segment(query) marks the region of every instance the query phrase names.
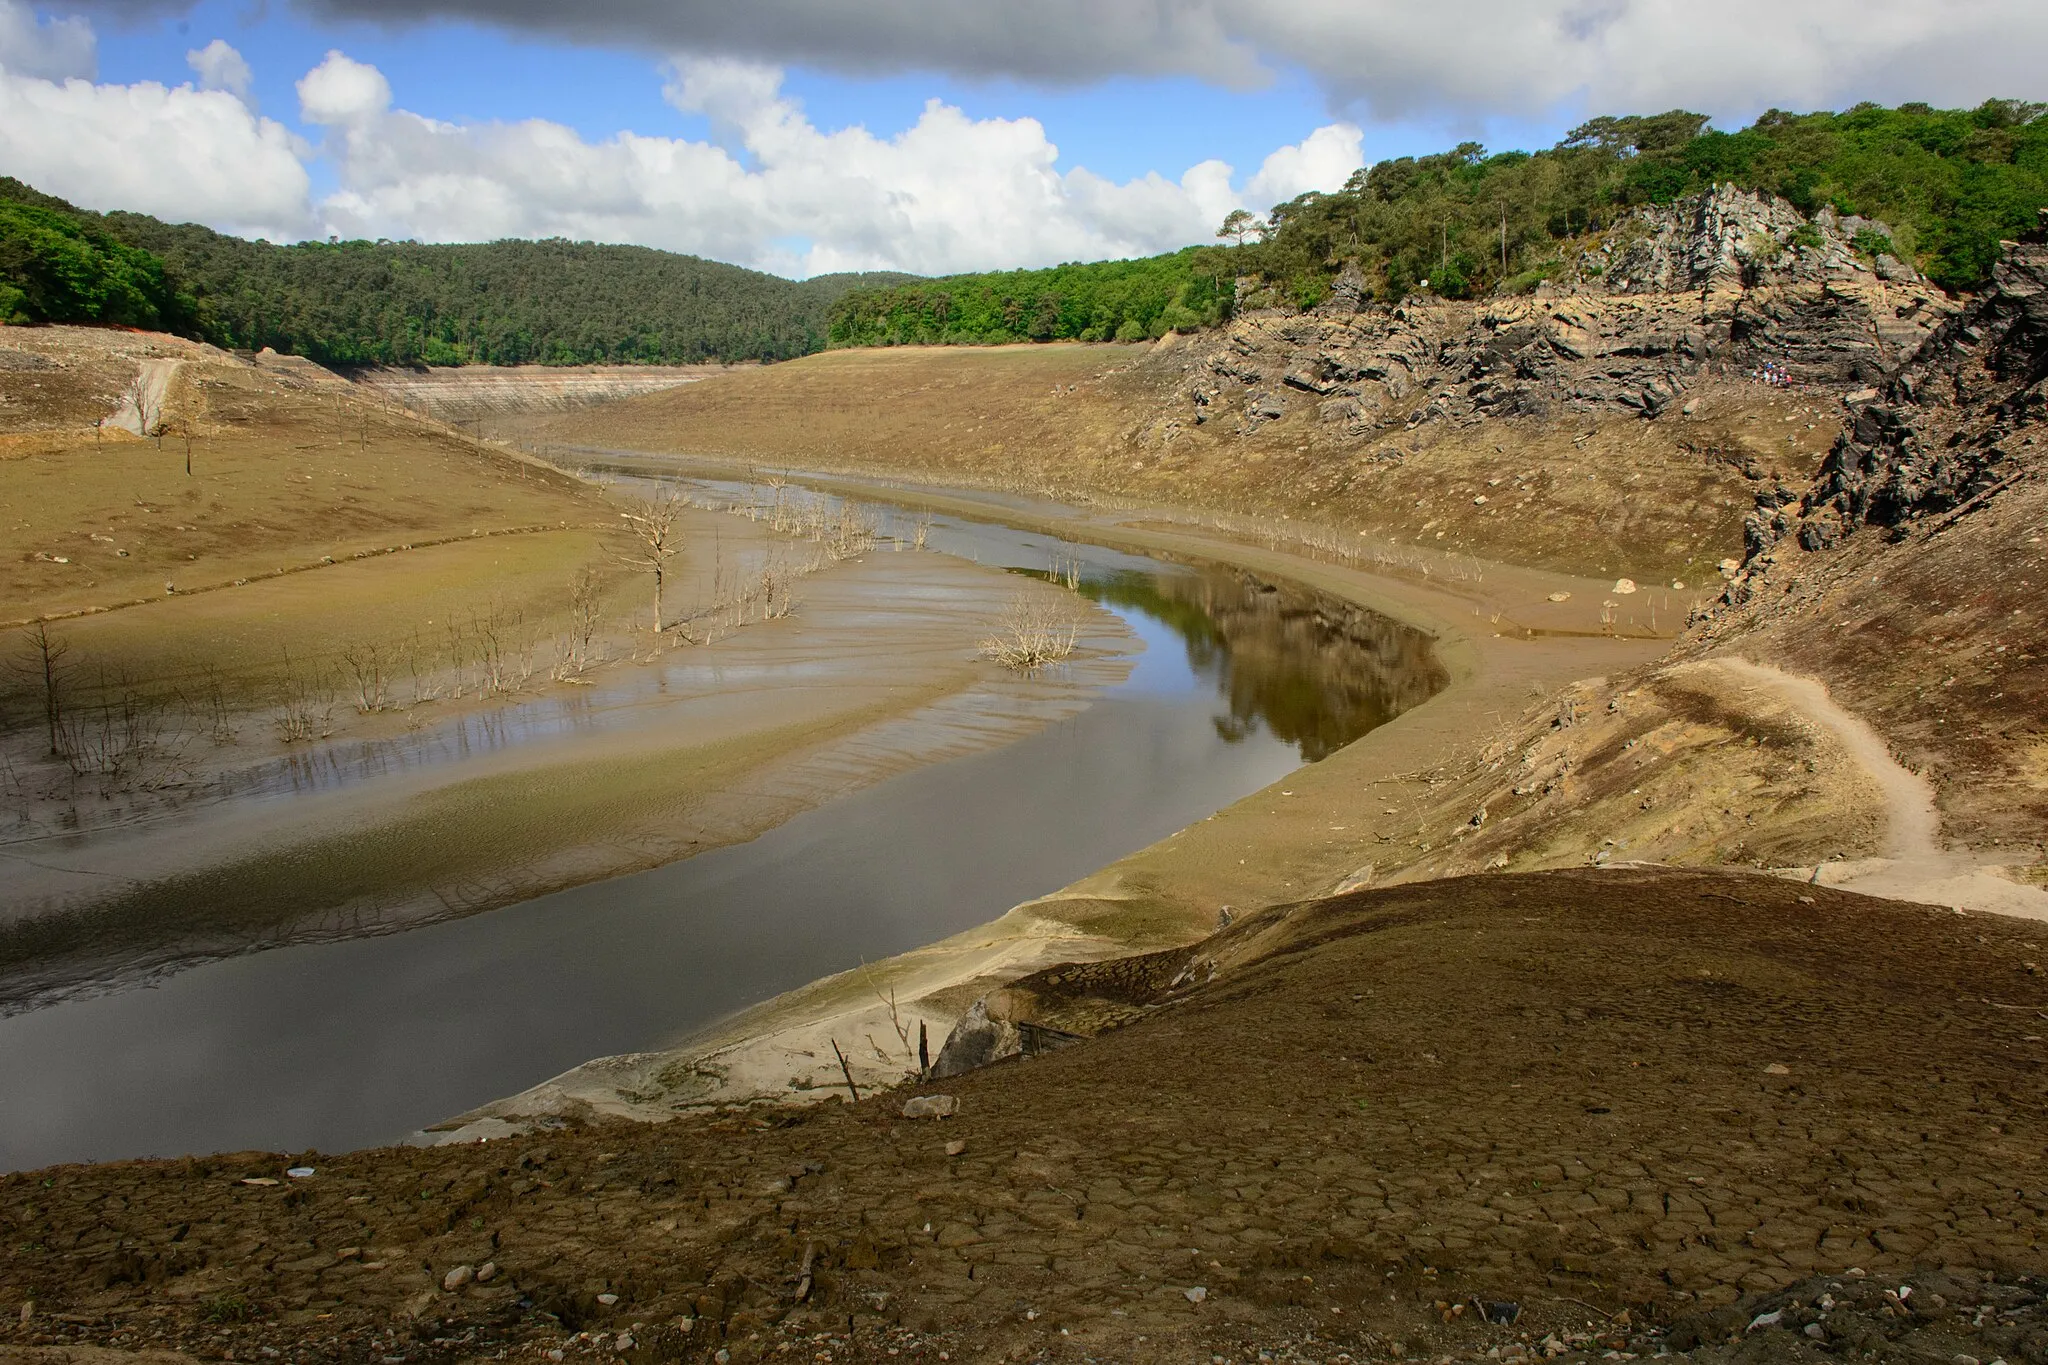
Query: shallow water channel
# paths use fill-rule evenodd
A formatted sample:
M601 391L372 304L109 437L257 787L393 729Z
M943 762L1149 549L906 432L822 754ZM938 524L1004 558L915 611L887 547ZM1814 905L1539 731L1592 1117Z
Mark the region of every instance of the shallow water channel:
M941 939L1056 889L1323 756L1431 694L1444 680L1420 633L1348 606L1214 566L1170 564L993 525L940 517L929 528L931 547L1018 572L1077 574L1080 590L1122 618L1144 645L1128 675L1075 715L1010 744L898 775L798 816L754 840L670 865L391 935L269 948L0 1019L0 1171L66 1161L243 1149L336 1150L382 1142L532 1085L594 1056L666 1046L737 1010L819 977ZM886 512L884 530L907 534L908 514Z

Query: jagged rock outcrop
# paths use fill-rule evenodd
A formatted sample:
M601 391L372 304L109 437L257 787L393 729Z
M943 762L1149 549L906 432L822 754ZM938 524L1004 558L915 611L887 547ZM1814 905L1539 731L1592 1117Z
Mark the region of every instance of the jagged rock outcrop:
M1805 550L1825 550L1863 526L1890 528L1895 535L1917 520L1954 511L2020 477L2043 460L2034 433L2021 431L2048 418L2048 213L2042 229L2026 242L2011 244L1994 270L1992 286L1942 326L1907 364L1880 385L1846 395L1852 416L1804 496L1757 509L1748 526L1752 565L1790 536ZM1729 601L1741 601L1750 573L1730 583Z
M1420 295L1390 309L1364 302L1364 280L1353 270L1339 276L1324 304L1306 314L1253 313L1239 317L1208 347L1190 352L1181 412L1199 427L1217 423L1246 436L1304 404L1352 438L1437 422L1469 424L1496 417L1541 417L1567 411L1658 418L1707 375L1743 375L1766 365L1785 380L1850 386L1876 383L1914 352L1954 309L1948 300L1890 255L1870 256L1860 245L1891 236L1883 224L1824 211L1810 221L1782 200L1725 187L1674 204L1642 210L1531 295L1458 303ZM1178 415L1158 428L1167 441L1186 426Z

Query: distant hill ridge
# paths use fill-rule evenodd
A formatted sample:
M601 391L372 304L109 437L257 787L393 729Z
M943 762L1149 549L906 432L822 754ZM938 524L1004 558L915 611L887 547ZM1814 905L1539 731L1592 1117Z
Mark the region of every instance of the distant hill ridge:
M546 240L434 246L379 241L270 245L129 213L93 214L0 177L0 320L101 321L172 330L241 348L269 346L331 365L675 363L787 359L831 346L1133 340L1216 325L1244 306L1310 308L1332 298L1390 305L1418 292L1449 300L1520 294L1628 247L1645 229L1644 211L1727 186L1781 200L1809 223L1776 248L1819 249L1821 215L1859 224L1850 246L1872 266L1887 260L1952 292L1980 289L2003 240L2027 231L2048 199L2048 105L1992 99L1972 110L1862 104L1840 113L1768 113L1732 134L1689 112L1591 119L1546 151L1489 153L1477 143L1361 169L1338 192L1301 194L1260 218L1238 211L1217 234L1235 245L1195 247L1155 257L928 279L889 273L823 276L802 282L650 248Z
M1866 263L1888 258L1954 293L1982 288L2003 239L2026 233L2048 198L2048 104L1992 99L1972 110L1861 104L1841 113L1769 111L1737 133L1710 129L1706 116L1685 111L1589 120L1549 150L1492 152L1473 142L1428 157L1391 159L1358 171L1335 193L1305 193L1259 216L1232 213L1217 235L1230 243L1141 260L915 281L880 290L851 290L834 307L830 332L834 346L1144 338L1216 323L1240 307L1314 307L1340 291L1344 302L1393 305L1418 292L1447 300L1526 294L1544 281L1578 274L1592 257L1624 250L1649 229L1645 211L1729 187L1780 200L1809 224L1776 249L1819 248L1822 216L1859 224L1852 246Z
M848 289L901 283L914 277L892 273L826 275L801 281L651 248L546 240L454 245L361 241L275 245L121 211L98 215L0 176L0 322L100 322L163 329L243 350L270 347L332 366L500 364L677 364L794 358L823 348L830 306Z

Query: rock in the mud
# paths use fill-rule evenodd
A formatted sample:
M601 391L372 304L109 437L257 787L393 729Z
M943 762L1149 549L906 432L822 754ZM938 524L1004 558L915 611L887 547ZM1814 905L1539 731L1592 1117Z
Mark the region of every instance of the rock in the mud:
M442 1281L444 1290L452 1292L461 1289L476 1278L476 1268L471 1265L465 1264L455 1267L447 1272Z
M902 1110L903 1117L912 1119L925 1118L949 1118L958 1111L958 1101L954 1096L941 1094L915 1097L906 1102Z
M1003 1058L1020 1054L1022 1049L1021 1034L1014 1024L1005 1019L991 1017L988 1000L984 998L975 1002L950 1032L932 1069L932 1077L939 1079L960 1075Z

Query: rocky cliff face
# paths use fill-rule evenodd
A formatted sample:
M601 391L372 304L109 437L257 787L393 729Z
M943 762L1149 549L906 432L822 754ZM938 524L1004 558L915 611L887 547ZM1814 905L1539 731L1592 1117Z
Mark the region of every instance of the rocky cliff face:
M1827 681L1838 698L1877 727L1904 762L1935 778L1946 837L2002 845L2015 864L2042 864L2048 848L2048 627L2041 604L2048 577L2048 345L2048 230L2008 248L1987 291L1959 308L1891 377L1844 395L1848 420L1804 488L1768 490L1747 522L1748 554L1716 605L1696 624L1690 647L1770 658Z
M1657 418L1708 377L1747 376L1812 384L1859 385L1879 381L1922 345L1953 309L1948 301L1892 256L1862 254L1855 243L1890 237L1883 224L1825 213L1809 222L1786 203L1726 187L1667 207L1646 209L1585 251L1533 294L1465 304L1419 297L1391 309L1361 304L1361 281L1341 278L1326 303L1308 316L1258 312L1240 317L1189 366L1180 409L1164 416L1158 435L1219 423L1244 436L1308 403L1320 419L1355 438L1432 423L1470 425L1493 417L1593 413Z
M2013 244L1994 271L1993 287L1941 327L1907 364L1881 385L1848 395L1852 416L1811 486L1795 506L1759 510L1750 527L1752 557L1761 557L1789 534L1807 551L1831 547L1862 525L1888 528L1896 535L1921 518L1951 512L2011 483L2042 462L2033 427L2048 416L2048 220L2034 241Z

